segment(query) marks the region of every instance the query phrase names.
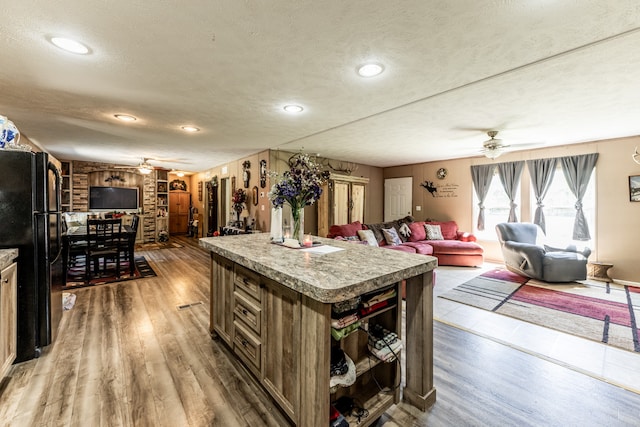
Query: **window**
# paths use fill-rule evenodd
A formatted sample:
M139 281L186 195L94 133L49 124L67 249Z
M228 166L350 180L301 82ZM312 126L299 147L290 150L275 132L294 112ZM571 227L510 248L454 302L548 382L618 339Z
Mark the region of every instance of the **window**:
M502 185L498 172L496 167L485 202L485 229L481 231L477 229L477 220L474 226L474 233L479 240L497 240L495 227L498 223L507 222L509 217L510 205L509 199ZM519 219L521 218L520 205L521 193L519 188L514 201L517 205L516 210L516 214ZM474 191L474 218L477 219L479 212L478 205L479 201Z
M546 227L546 244L565 247L570 244L574 244L579 247L583 246L588 243L589 247L594 247L596 206L595 199L595 167L583 199L583 211L588 225L591 238L589 242L573 240L573 229L576 212L575 206L576 198L570 190L563 173L561 164L558 164L552 183L543 202ZM532 190L531 213L531 221L533 221L536 205L535 197Z

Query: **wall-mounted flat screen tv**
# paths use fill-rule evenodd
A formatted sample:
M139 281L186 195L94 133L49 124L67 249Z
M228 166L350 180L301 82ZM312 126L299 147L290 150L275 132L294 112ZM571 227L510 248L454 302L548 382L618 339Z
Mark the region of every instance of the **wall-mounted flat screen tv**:
M139 206L139 188L117 187L90 186L89 193L89 210L137 210Z

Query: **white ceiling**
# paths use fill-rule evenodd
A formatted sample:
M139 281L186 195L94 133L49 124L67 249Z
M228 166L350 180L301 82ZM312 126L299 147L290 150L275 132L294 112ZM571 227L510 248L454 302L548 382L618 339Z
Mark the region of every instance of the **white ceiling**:
M0 0L0 113L13 121L23 133L59 158L137 164L142 157L175 160L152 164L189 171L200 171L270 148L307 151L327 157L382 167L478 155L487 130L494 129L512 149L550 146L640 134L640 3L636 0L597 1L585 0L434 0L224 1L62 0L58 1ZM86 57L63 52L46 41L49 36L72 37L90 46L92 53ZM369 59L384 64L386 72L375 78L359 78L354 69ZM282 112L283 104L303 104L305 113L293 115ZM132 114L140 119L129 124L114 120L113 113ZM178 126L190 123L203 131L186 135Z

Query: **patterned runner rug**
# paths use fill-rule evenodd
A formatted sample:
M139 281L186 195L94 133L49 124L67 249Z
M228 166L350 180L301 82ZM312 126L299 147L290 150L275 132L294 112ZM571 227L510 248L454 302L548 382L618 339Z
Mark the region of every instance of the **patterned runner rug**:
M556 284L525 278L503 269L496 269L482 274L440 296L440 297L509 316L535 324L640 353L640 336L637 322L640 322L640 288L590 280L579 282Z
M85 265L83 261L79 261L68 270L67 279L67 285L65 289L77 288L131 280L140 279L148 277L156 277L155 271L153 270L144 256L134 256L135 269L135 273L130 276L129 262L122 260L120 266L120 277L111 276L99 277L94 278L88 284L84 282L85 272ZM111 261L107 267L112 267Z

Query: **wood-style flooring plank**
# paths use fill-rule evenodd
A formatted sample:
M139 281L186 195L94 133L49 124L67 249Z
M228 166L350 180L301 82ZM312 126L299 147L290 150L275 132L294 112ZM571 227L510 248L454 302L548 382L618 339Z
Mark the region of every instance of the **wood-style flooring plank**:
M281 427L290 424L274 403L221 341L211 339L209 333L209 254L198 247L195 239L173 238L182 248L141 251L159 276L107 285L72 290L77 296L75 308L64 313L57 340L54 345L47 347L40 358L12 366L7 377L0 385L0 426L158 426ZM640 396L487 339L435 322L434 333L434 380L437 391L436 405L424 413L403 403L394 406L382 416L376 426L568 426L637 426L640 419ZM177 310L179 304L204 302L183 310Z

